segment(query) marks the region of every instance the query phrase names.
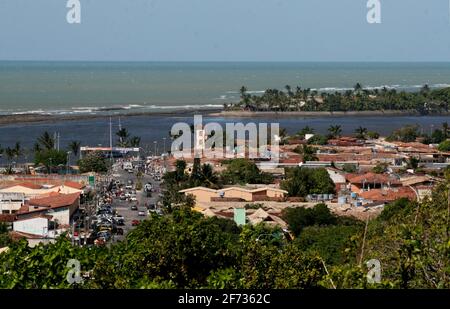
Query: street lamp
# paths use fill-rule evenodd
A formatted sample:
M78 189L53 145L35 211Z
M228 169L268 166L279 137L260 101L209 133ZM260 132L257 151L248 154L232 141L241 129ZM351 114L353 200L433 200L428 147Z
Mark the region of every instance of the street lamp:
M157 141L152 142L154 143L154 155L156 158L157 154Z

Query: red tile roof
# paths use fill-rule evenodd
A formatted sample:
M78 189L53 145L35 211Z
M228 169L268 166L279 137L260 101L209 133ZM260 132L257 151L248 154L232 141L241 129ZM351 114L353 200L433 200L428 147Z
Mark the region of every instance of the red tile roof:
M85 186L85 185L81 183L74 181L59 179L39 178L15 178L15 180L23 181L34 185L38 185L42 187L42 185L48 185L59 186L63 185L77 189L82 190Z
M386 183L395 184L400 184L399 180L393 178L388 175L384 174L378 174L370 172L365 174L353 176L353 177L349 174L347 178L349 182L354 184L371 183L381 183L388 184Z
M81 193L73 193L71 194L60 194L47 196L45 197L32 199L29 201L29 205L33 206L46 207L54 208L68 206L72 205L79 198L80 194Z
M25 187L31 189L41 189L42 187L42 185L37 184L29 182L19 182L17 183L8 185L6 188L12 188L10 187L20 186Z
M394 201L401 198L407 198L411 200L412 200L416 199L416 195L413 190L407 187L401 187L395 190L391 189L392 190L374 189L361 193L360 196L361 197L367 200L380 201Z

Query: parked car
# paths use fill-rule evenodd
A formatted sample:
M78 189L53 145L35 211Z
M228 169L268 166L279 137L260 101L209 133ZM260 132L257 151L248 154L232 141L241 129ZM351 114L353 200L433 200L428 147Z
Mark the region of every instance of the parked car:
M133 220L132 222L132 226L138 226L140 223L140 221L138 220Z
M137 197L132 195L131 197L130 195L130 201L135 201L133 202L137 201Z
M134 206L131 206L131 210L136 211L138 210L138 207L136 205L132 205Z
M156 208L156 205L152 203L148 205L147 208L148 210L152 210Z
M124 230L121 228L117 228L116 230L116 234L119 235L124 235Z

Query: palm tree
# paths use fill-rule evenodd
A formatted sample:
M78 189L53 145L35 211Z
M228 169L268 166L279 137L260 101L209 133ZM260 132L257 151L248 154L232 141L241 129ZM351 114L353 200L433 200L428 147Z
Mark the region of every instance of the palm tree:
M42 136L38 138L38 142L46 149L49 150L54 148L55 144L54 138L46 131L45 131Z
M68 146L69 150L72 152L75 157L77 157L78 154L80 149L81 143L82 142L76 141L71 141Z
M33 147L33 151L36 153L38 153L42 151L42 149L39 143L37 142L36 142Z
M294 151L302 155L303 163L307 162L308 161L318 161L318 157L316 155L316 149L317 148L306 145L302 145L301 147L297 147Z
M141 138L139 137L135 136L131 138L130 141L130 146L133 147L139 147L141 140Z
M297 134L299 136L305 136L307 134L314 134L315 130L312 128L308 126L305 126L304 128L300 130Z
M10 165L12 160L15 157L16 153L15 149L13 148L7 147L5 150L5 154L9 163Z
M21 147L20 142L16 142L15 146L13 150L14 150L14 158L15 158L17 162L19 158L21 155L22 157L23 151Z
M122 147L126 147L128 143L127 144L127 140L129 137L130 136L129 133L126 128L123 128L116 132L116 134L119 138L119 145Z
M331 125L328 129L329 132L331 137L333 138L340 137L342 133L342 127L339 125Z
M366 138L366 135L368 131L367 128L365 128L361 126L360 126L355 130L356 136L357 138L364 139Z
M355 93L359 93L361 92L363 88L361 84L361 83L358 82L354 87L354 91Z

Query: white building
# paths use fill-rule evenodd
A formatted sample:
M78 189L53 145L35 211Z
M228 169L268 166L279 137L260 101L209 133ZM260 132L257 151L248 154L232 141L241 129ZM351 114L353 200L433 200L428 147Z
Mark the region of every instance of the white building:
M21 193L13 192L0 192L0 214L13 214L17 212L22 206L25 202L25 194Z

